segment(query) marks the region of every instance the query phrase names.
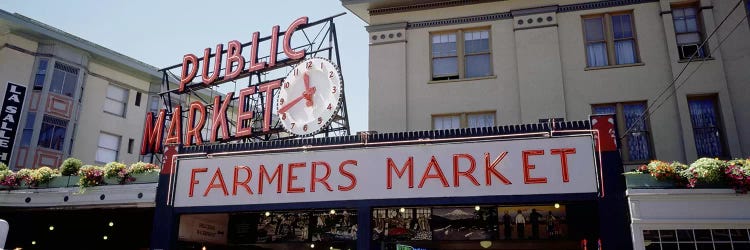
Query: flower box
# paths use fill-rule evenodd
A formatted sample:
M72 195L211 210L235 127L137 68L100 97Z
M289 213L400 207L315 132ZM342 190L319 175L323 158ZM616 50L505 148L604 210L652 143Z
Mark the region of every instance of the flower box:
M668 188L675 188L677 187L673 181L663 180L658 180L654 177L649 174L635 173L624 173L627 188L657 189Z
M120 182L120 178L114 177L105 177L103 180L104 183L108 185L117 185L124 184Z
M70 176L54 176L49 182L43 185L45 185L49 188L56 188L67 187L69 182Z
M80 177L81 176L76 176L72 175L74 176L67 176L69 177L67 187L75 187L79 185Z
M149 172L145 173L131 174L131 176L135 179L131 182L135 184L148 183L157 183L159 180L159 172Z

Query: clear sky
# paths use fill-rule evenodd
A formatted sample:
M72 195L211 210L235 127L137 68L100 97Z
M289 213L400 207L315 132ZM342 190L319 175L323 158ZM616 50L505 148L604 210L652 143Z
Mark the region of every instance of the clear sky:
M279 25L283 31L297 17L306 16L312 21L346 12L344 16L335 19L340 51L342 73L345 80L349 120L352 133L367 130L368 78L368 36L364 28L365 23L344 8L339 0L300 0L247 1L238 0L216 1L180 0L130 0L126 1L90 0L61 1L56 0L1 0L0 9L21 14L159 68L181 63L184 55L188 53L202 55L204 49L232 40L237 40L243 43L250 41L255 30L261 33L261 37L269 35L272 25Z

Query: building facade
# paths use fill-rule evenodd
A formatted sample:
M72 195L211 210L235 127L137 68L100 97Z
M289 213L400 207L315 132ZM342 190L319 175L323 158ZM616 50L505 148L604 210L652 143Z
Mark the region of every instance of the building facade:
M691 161L701 157L733 158L750 155L750 113L742 108L748 106L748 71L743 69L750 61L749 30L746 1L684 1L652 0L620 1L414 1L410 2L341 0L342 4L366 22L370 38L370 91L369 128L376 131L407 131L529 123L550 119L575 120L585 119L591 114L616 113L623 161L631 167L653 159Z

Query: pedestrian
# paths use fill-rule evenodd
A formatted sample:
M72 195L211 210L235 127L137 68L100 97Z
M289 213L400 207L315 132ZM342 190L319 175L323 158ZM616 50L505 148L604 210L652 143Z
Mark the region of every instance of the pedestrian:
M532 209L532 211L530 215L530 220L532 228L532 239L539 239L539 226L540 218L543 216L535 210L537 209Z
M512 219L510 215L509 214L508 210L505 210L503 217L504 231L504 235L506 240L507 240L511 238L512 230L511 223L512 225Z
M518 239L522 239L524 238L525 230L525 225L526 221L524 215L523 215L521 210L518 210L515 218L515 222L517 227L517 235Z

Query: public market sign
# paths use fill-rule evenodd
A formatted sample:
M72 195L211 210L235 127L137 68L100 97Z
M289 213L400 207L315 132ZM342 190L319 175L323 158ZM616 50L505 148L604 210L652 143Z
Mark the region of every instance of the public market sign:
M315 151L276 153L204 158L178 159L174 205L179 207L239 205L353 200L448 197L582 193L597 193L596 170L592 136L579 136L533 139L483 141L386 146Z
M6 88L2 106L0 113L0 162L8 165L13 151L13 147L19 123L21 112L23 108L24 101L26 94L26 87L24 86L8 82Z
M207 104L197 101L190 103L188 108L186 124L180 119L171 119L167 125L167 110L163 109L156 115L150 111L146 116L142 141L141 154L162 153L162 144L202 145L204 138L200 135L203 129L209 130L211 143L243 139L254 134L252 123L255 113L262 113L262 129L255 133L272 133L271 123L274 92L282 87L282 79L271 80L241 89L238 93L230 92L223 97L215 96L212 103L214 108L212 114L208 114ZM305 28L308 23L308 17L300 17L291 23L285 32L279 32L279 25L273 26L269 37L261 39L259 31L253 33L251 43L244 45L236 40L228 41L226 51L223 44L218 44L215 49L206 48L201 59L192 53L183 56L178 94L187 93L192 87L204 87L224 83L254 74L270 71L304 59L307 50L292 48L291 42L294 32ZM259 62L259 43L266 41L270 43L267 60ZM253 110L247 100L254 96L265 99L263 110ZM230 102L234 99L239 99L235 117L228 118L227 112ZM305 91L308 106L312 106L315 87ZM184 108L177 104L171 112L176 117L180 117ZM280 49L286 58L277 58ZM327 93L328 89L319 89L318 94ZM243 56L243 48L250 49L249 53ZM284 80L284 87L289 88L289 80ZM230 126L232 118L238 126ZM326 70L318 75L329 74ZM307 65L307 69L318 65ZM200 82L192 83L198 77ZM305 81L305 86L313 84ZM322 116L319 124L324 124ZM230 127L234 130L230 136ZM333 74L334 67L329 67ZM166 124L168 129L164 135ZM302 124L294 124L298 126L305 126ZM283 114L276 114L285 118ZM210 128L205 126L210 123Z

